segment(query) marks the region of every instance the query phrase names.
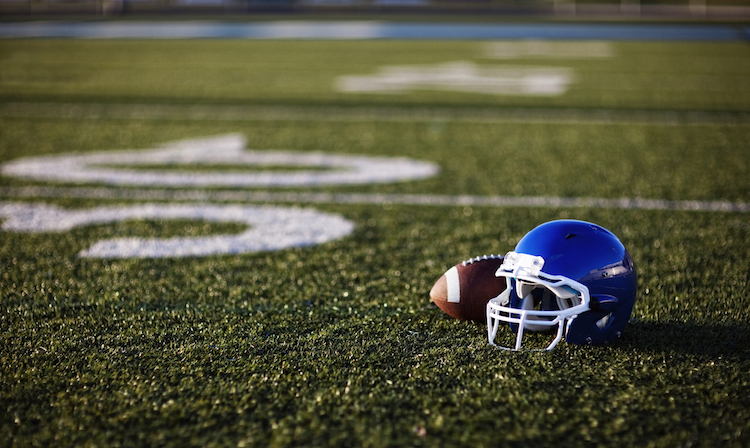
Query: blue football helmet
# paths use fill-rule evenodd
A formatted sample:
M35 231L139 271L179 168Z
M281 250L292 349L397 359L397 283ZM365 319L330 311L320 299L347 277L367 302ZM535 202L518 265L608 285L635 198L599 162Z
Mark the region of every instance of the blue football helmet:
M633 261L624 246L614 234L599 225L577 220L557 220L542 224L527 233L507 256L495 275L506 279L506 290L487 304L488 339L495 346L500 322L507 322L515 335L515 347L502 347L511 350L521 350L524 332L554 332L554 338L544 350L552 350L564 335L566 342L576 344L603 344L612 342L620 337L631 315L636 298L637 276Z

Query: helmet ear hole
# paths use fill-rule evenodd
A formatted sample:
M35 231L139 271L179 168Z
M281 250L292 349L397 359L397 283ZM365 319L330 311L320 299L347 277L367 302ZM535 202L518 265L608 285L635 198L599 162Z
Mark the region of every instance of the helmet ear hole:
M616 341L619 337L627 321L614 312L590 311L577 316L568 327L565 340L569 343L583 345L592 344L597 345L609 343Z
M601 330L606 329L604 328L608 327L612 320L613 314L614 313L610 313L608 314L607 314L596 322L596 326Z

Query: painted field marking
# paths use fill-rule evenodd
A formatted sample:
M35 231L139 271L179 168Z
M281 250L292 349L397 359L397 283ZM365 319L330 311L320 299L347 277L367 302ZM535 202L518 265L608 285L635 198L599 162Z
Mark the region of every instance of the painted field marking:
M368 184L426 178L434 175L440 170L436 164L408 159L273 151L244 151L245 138L237 134L174 142L155 149L135 151L111 151L24 158L2 165L2 174L32 179L71 182L99 182L113 185L191 187L187 189L124 189L101 187L0 187L0 195L7 197L121 199L169 202L70 210L50 205L0 201L1 230L20 232L63 232L76 227L136 219L198 219L213 222L239 222L250 227L240 234L199 237L152 238L117 238L100 241L80 253L81 257L108 258L151 258L199 256L269 251L320 244L347 236L354 230L354 224L339 215L291 207L215 204L219 202L273 202L353 204L447 206L570 207L741 212L750 212L750 203L719 201L671 201L640 199L419 195L247 191L194 189L208 185L231 186L302 186ZM211 170L211 164L262 166L316 167L324 171L270 171L265 173ZM162 166L204 165L205 170L183 172L165 169Z
M385 205L449 206L510 207L593 208L635 210L651 210L750 213L750 203L727 201L671 200L636 198L557 197L551 196L487 196L459 195L347 193L283 192L212 190L132 189L119 189L96 187L0 187L0 196L18 198L66 198L147 201L187 201L210 202L344 204Z
M378 72L372 75L350 75L338 77L335 82L336 90L348 93L404 93L415 90L431 90L464 92L499 95L546 96L557 96L566 92L573 78L571 70L563 67L480 66L470 62L459 61L426 66L385 66L380 68Z
M49 205L0 202L0 217L6 218L1 227L5 231L24 232L64 232L78 227L129 220L160 219L197 219L212 222L234 222L248 225L248 229L238 234L200 237L148 238L116 238L99 241L77 255L86 258L153 258L199 256L248 253L317 245L347 236L354 230L354 224L338 215L307 209L283 207L203 204L143 204L117 207L113 206L71 210Z
M266 151L245 151L245 138L237 133L208 138L184 140L167 144L155 149L145 150L105 151L81 154L64 154L24 158L5 163L1 169L2 175L35 180L80 183L102 183L112 185L191 187L220 186L229 187L273 187L375 184L420 179L435 176L439 171L438 164L401 158L325 154L318 152ZM149 165L167 165L175 167L213 164L244 167L307 167L315 170L273 171L211 170L191 171L178 171L167 169L149 168Z
M243 187L259 186L272 187L371 184L419 179L436 175L440 169L437 164L402 158L339 155L282 151L245 151L245 137L237 133L220 136L174 142L149 150L106 151L23 158L3 164L1 170L4 175L36 180L81 183L93 182L114 185L188 187L220 186ZM318 211L293 208L198 204L146 204L121 207L102 207L91 209L68 210L48 205L13 203L0 203L0 215L6 218L1 228L5 230L35 232L61 232L79 226L135 219L200 219L210 221L245 223L251 228L239 234L202 237L154 238L120 238L101 241L80 253L81 257L127 258L198 256L268 251L319 244L346 236L353 231L354 225L343 217ZM211 166L216 164L233 167L302 167L302 170L270 171L212 170ZM168 169L202 165L206 170L183 171Z
M93 182L115 185L189 187L220 186L244 187L257 186L272 187L371 184L426 178L438 174L438 164L402 158L339 155L282 151L245 151L245 137L237 133L214 137L173 142L151 150L106 151L23 158L2 164L1 174L27 179L77 183ZM135 219L199 219L211 221L244 223L251 227L241 234L200 237L156 238L119 238L100 241L80 253L80 257L126 258L198 256L268 251L319 244L346 236L353 231L354 225L343 217L318 211L293 208L198 204L146 204L121 207L102 207L91 209L68 210L48 205L13 203L0 203L0 217L6 217L1 229L22 232L61 232L79 226ZM237 166L266 167L303 167L301 171L242 171L232 168ZM202 165L206 170L183 171L168 169ZM232 167L227 171L211 169L216 164Z

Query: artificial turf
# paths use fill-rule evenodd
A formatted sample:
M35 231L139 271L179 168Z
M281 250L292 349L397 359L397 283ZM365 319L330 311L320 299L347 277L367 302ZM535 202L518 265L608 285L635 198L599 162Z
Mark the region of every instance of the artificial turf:
M534 58L494 59L486 41L437 40L419 41L361 41L135 40L102 40L8 39L0 42L0 56L3 60L3 81L0 87L0 95L5 98L27 101L58 101L176 103L316 104L430 106L515 106L723 111L750 111L750 90L745 79L750 66L746 42L617 42L612 44L612 57ZM433 66L456 61L472 62L480 67L502 66L527 67L564 67L573 70L573 81L567 94L556 97L525 95L486 95L458 93L449 91L417 90L405 95L377 95L339 92L334 87L337 77L351 75L374 75L382 66Z
M748 446L750 442L750 256L750 226L747 213L544 207L420 206L392 204L300 203L294 205L339 214L357 224L351 236L318 246L252 254L166 259L87 259L75 255L98 240L118 236L194 236L238 232L237 224L194 221L131 221L83 227L60 233L0 233L0 445L5 446L604 446ZM1 70L0 160L67 152L150 147L169 141L241 132L251 148L410 157L440 164L438 177L405 183L308 189L314 191L410 194L597 197L750 202L750 128L742 115L750 106L745 81L750 70L747 44L612 43L616 54L609 61L553 61L575 68L578 78L571 92L556 98L498 97L434 92L350 97L330 90L333 75L370 71L380 64L430 63L479 50L481 43L159 41L152 42L0 41ZM453 320L428 301L428 289L449 266L475 255L507 252L533 226L558 217L594 221L614 231L633 255L639 275L637 304L622 340L608 347L580 347L562 343L550 353L508 353L489 346L483 325ZM678 120L631 121L446 121L427 118L355 120L302 119L297 111L312 106L389 107L404 111L430 105L464 113L473 108L537 108L557 114L603 108L615 114L641 109L677 114ZM63 109L113 103L176 104L176 117L150 119L44 114L46 105L62 102ZM286 120L181 118L195 102L220 109L228 104L282 104L294 113ZM46 202L74 209L116 204L114 200L14 197L16 189L43 183L0 177L4 201ZM684 111L735 113L733 122L680 123ZM253 81L283 71L289 85L260 85ZM611 84L629 73L637 82ZM16 112L34 102L37 113Z

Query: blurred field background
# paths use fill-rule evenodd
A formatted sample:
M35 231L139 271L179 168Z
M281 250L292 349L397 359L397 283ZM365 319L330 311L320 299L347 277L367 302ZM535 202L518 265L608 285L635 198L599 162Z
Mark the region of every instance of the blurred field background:
M391 20L405 13L409 20L432 20L436 17L446 18L468 16L470 21L483 21L498 16L512 19L516 16L533 15L571 17L603 17L624 16L632 19L657 17L663 20L685 19L702 20L747 20L749 4L747 0L483 0L473 1L451 0L3 0L0 4L0 12L13 15L79 14L88 15L179 14L209 14L228 15L248 13L257 14L286 14L290 13L320 15L351 15L366 14L369 19L382 13Z
M250 148L414 158L439 164L441 173L429 179L391 184L242 190L248 194L273 193L263 204L312 208L344 217L356 225L352 235L325 244L278 251L188 258L104 259L78 257L78 253L103 238L219 235L243 230L238 224L197 220L135 220L86 226L60 233L0 232L0 446L556 446L748 446L750 439L750 305L748 294L750 228L746 206L750 199L750 52L742 23L730 23L739 38L726 41L552 41L449 40L268 40L0 39L0 159L2 163L31 156L157 147L167 142L240 132ZM559 217L597 221L618 235L634 257L641 283L632 320L621 342L603 347L558 346L552 353L505 353L487 345L485 326L452 320L428 301L428 289L448 267L483 253L506 253L534 225ZM1 203L50 203L70 210L141 203L138 193L154 194L150 202L192 204L179 190L61 183L0 176ZM438 84L406 84L400 92L342 90L342 79L395 79L415 71L439 78L447 68L463 75L479 73L518 80L519 70L564 81L558 93L465 91ZM407 195L479 198L569 198L666 200L663 207L540 205L494 206L460 203L432 205L373 199L379 195L397 200ZM216 187L189 191L210 197L239 190ZM680 209L688 200L710 205L701 211ZM330 201L304 199L314 193L330 193ZM183 168L191 173L218 169L201 165ZM517 53L499 57L497 45ZM365 200L336 201L359 193ZM581 49L607 49L587 57Z

